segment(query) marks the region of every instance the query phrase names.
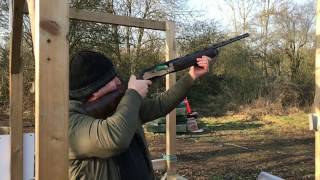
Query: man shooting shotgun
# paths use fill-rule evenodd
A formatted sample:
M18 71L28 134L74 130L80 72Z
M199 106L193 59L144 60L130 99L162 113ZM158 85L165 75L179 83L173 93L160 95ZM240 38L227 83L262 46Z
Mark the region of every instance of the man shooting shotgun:
M182 57L171 60L151 67L144 70L139 74L138 79L149 80L154 80L167 74L183 70L190 67L194 66L198 67L197 58L201 58L205 56L212 58L218 55L218 48L222 47L226 45L247 37L250 35L247 33L242 35L241 35L219 43L213 45L205 49L197 51L191 54L186 55ZM115 110L121 98L124 94L125 90L123 86L122 86L117 89L106 96L102 97L99 101L91 101L87 103L83 104L83 107L87 113L96 117L104 118L112 114Z
M77 53L70 62L69 87L69 95L70 99L69 114L69 176L71 180L82 179L108 180L129 179L151 180L155 179L151 161L142 126L145 123L166 115L176 107L183 99L188 91L194 83L194 81L208 73L210 57L214 57L218 54L216 48L206 54L194 53L181 58L186 60L182 60L176 59L150 68L142 73L141 79L131 76L126 89L118 77L111 60L99 53L91 51L82 51ZM146 97L149 87L152 83L151 80L169 73L178 71L186 68L190 67L189 72L177 81L177 83L167 91L156 97L151 99Z

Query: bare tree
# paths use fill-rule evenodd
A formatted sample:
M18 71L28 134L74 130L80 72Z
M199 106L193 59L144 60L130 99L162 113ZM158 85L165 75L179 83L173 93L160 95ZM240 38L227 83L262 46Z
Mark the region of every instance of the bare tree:
M284 52L287 56L289 60L290 71L292 80L296 79L299 75L300 68L302 63L304 59L303 52L303 48L305 48L308 44L314 42L310 39L311 37L310 32L314 23L315 7L313 2L308 2L298 6L297 4L287 3L283 4L277 13L276 21L277 25L276 27L278 31L276 35L278 40L277 43L278 48Z
M228 5L232 12L233 16L233 21L234 29L235 33L246 32L248 32L250 29L250 23L249 23L253 15L253 11L256 6L257 0L225 0L226 4Z
M141 1L135 0L123 0L121 1L117 1L117 5L114 9L117 14L122 15L136 17L144 19L163 20L167 20L169 19L179 21L178 17L179 18L187 16L190 16L190 12L183 9L184 5L183 4L187 1L183 0L174 1L172 0L145 0ZM126 53L126 58L130 63L130 72L135 74L140 62L142 49L148 48L146 45L152 41L158 41L164 39L154 36L160 34L157 32L146 30L143 28L136 28L128 27L120 29L120 33L124 36L124 43L126 45L122 47ZM157 37L154 39L149 39L152 37ZM149 52L152 52L151 48ZM156 42L152 44L157 44Z
M4 46L5 42L8 40L9 29L8 23L9 25L9 7L8 0L3 0L1 1L0 2L0 46Z
M274 30L274 19L276 14L276 10L281 4L283 0L261 0L261 3L257 7L257 11L255 15L253 23L256 33L251 34L254 36L256 42L255 45L255 50L259 59L260 57L261 66L264 76L268 78L269 74L273 72L279 73L280 69L279 67L280 65L278 60L270 57L272 53L273 49L273 45L276 40L273 36Z
M120 63L126 67L126 70L130 69L130 73L135 73L137 69L142 50L149 47L145 46L151 41L150 37L157 37L154 35L159 35L159 32L152 32L141 28L123 27L112 25L108 25L97 23L85 23L77 21L71 21L69 40L70 38L70 50L73 52L84 47L96 47L97 50L102 51L116 58L116 64ZM114 14L141 18L146 19L161 20L165 20L169 19L174 20L183 16L185 16L190 12L185 11L183 3L187 0L180 0L176 1L170 0L145 0L141 1L137 0L109 0L99 1L73 0L71 6L75 7L98 11L103 11ZM157 41L162 40L163 38L158 37L152 40ZM151 53L154 50L149 49Z

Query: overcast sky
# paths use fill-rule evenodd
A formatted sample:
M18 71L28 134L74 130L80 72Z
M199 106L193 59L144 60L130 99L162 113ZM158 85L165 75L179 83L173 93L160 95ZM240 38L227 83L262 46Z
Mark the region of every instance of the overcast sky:
M225 0L188 0L187 6L191 9L203 12L203 16L198 17L198 20L203 20L207 19L208 20L213 19L217 21L219 25L221 25L223 29L228 29L229 31L232 26L230 23L232 22L231 19L232 15L228 6L227 4L226 6ZM308 0L291 0L294 2L299 3L303 3L307 1ZM0 46L2 42L2 37L0 35Z
M226 3L225 4L225 0L188 0L187 6L191 9L192 9L200 11L204 13L204 16L199 17L199 21L201 17L201 19L214 19L219 22L218 23L224 27L224 28L229 29L228 27L231 27L231 23L230 25L232 15L230 9ZM293 2L298 3L303 3L307 1L308 0L292 0Z
M220 23L224 23L224 25L228 25L226 21L230 18L231 13L230 15L229 9L225 3L224 4L224 0L189 0L187 4L189 8L203 12L205 15L204 17L200 17L202 20L203 18L210 19L214 19L220 22Z

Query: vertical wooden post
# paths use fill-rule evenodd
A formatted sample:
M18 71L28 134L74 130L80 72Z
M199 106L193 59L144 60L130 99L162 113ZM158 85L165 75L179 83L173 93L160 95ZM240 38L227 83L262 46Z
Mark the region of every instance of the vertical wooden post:
M170 161L171 157L176 156L176 112L174 109L173 111L169 113L166 117L166 144L167 166L167 178L170 179L177 174L176 163L176 162L171 160ZM167 20L166 25L166 61L176 58L176 41L175 37L176 29L175 23ZM176 74L174 73L170 73L172 74L166 75L166 88L167 90L175 84L176 80Z
M35 24L35 0L25 0L27 1L28 9L29 17L30 21L31 29L32 38L33 46L35 45L35 26L34 28ZM35 53L34 51L33 53Z
M315 85L316 83L315 91L315 95L314 104L315 112L318 116L320 113L320 0L317 0L316 22L316 45L315 74ZM316 180L320 180L320 134L319 130L316 130L315 133L315 178Z
M69 27L69 5L67 0L61 0L57 1L49 0L35 0L34 13L34 19L32 27L34 27L35 75L36 92L35 96L35 122L36 144L35 150L36 152L36 180L53 180L57 179L68 180L68 137L67 133L68 129L68 97L69 50L67 39L67 35Z
M12 3L10 7L12 8L10 16L11 19L10 24L11 28L10 47L9 62L10 60L10 115L11 153L11 161L10 168L11 180L19 180L23 179L23 123L22 119L23 103L23 73L21 59L21 48L22 32L23 12L24 0L13 0L9 3Z

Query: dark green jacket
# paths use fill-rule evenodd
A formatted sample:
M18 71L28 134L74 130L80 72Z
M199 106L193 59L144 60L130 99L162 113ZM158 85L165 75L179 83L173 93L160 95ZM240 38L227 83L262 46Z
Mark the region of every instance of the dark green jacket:
M130 144L134 136L143 140L143 144L146 150L145 156L151 168L149 177L153 177L152 167L150 158L142 127L143 124L165 115L175 108L184 97L194 82L188 73L180 79L171 89L152 99L147 98L143 99L135 90L127 90L124 96L120 102L115 113L106 119L96 119L88 115L80 108L81 102L70 100L69 115L69 177L73 180L116 180L121 179L120 171L117 163L115 157L131 148Z

